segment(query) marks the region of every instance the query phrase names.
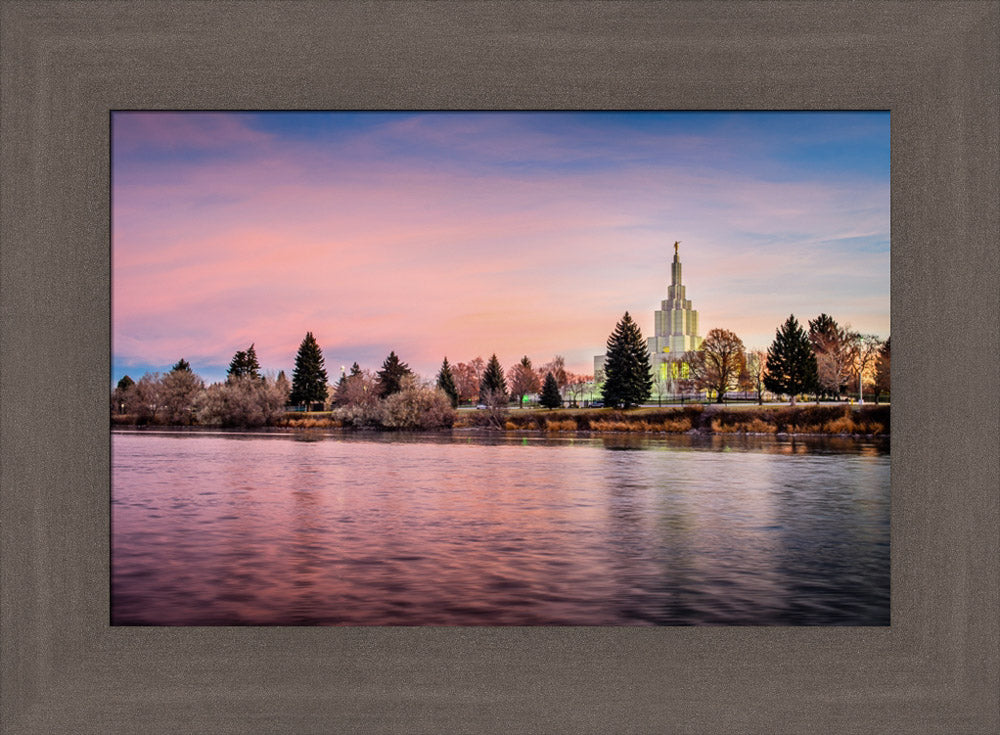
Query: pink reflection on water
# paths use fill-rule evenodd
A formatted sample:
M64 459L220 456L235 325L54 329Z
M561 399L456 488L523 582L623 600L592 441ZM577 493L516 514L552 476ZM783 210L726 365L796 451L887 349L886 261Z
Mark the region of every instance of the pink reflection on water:
M319 624L376 625L888 624L888 456L864 457L860 452L785 456L771 451L732 451L651 443L631 450L599 440L560 445L328 439L317 443L255 437L117 435L113 436L112 539L112 617L115 624Z

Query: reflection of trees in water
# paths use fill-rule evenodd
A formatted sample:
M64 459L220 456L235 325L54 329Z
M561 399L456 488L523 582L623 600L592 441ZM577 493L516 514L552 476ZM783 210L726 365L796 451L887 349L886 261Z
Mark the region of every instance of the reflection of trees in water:
M599 437L599 440L604 448L610 450L636 450L649 449L651 445L649 438L639 435L623 433Z
M790 437L758 436L738 433L706 435L701 434L652 436L646 434L621 432L577 440L582 443L589 441L594 445L611 451L688 449L724 452L734 451L789 455L811 455L820 454L843 455L857 455L867 457L886 456L889 452L889 441L880 439L868 439L860 440L847 437Z

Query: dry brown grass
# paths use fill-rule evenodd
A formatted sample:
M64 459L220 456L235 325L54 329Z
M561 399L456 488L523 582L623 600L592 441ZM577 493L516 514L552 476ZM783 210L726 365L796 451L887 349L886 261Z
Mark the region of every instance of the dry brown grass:
M592 420L589 422L591 430L596 431L605 431L609 432L616 431L620 432L629 430L629 424L623 421L601 420Z
M775 425L756 417L754 417L750 422L745 425L745 432L750 433L771 434L776 433L777 429Z
M825 423L823 427L824 433L837 434L850 434L859 433L859 427L850 416L845 415L837 419Z
M692 429L691 419L685 416L670 418L659 421L635 420L593 420L589 422L591 430L605 432L659 433L682 433Z
M288 419L286 425L291 428L296 429L338 428L342 427L342 422L338 420L326 417L322 418L310 418Z
M571 418L566 420L546 420L545 425L546 431L552 431L556 432L563 431L577 431L578 427L577 422Z
M505 419L504 429L508 431L524 431L563 432L586 431L613 433L682 433L695 429L721 434L774 434L778 433L848 435L889 435L889 406L866 406L861 408L849 406L804 406L792 407L752 407L720 408L704 414L701 405L679 408L621 410L613 409L565 409L553 411L527 410L512 411ZM475 426L463 411L456 426Z

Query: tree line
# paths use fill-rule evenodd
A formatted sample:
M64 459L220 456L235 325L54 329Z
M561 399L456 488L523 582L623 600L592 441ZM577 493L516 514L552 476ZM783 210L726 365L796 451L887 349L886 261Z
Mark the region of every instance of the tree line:
M136 423L196 424L231 426L263 426L282 420L289 405L316 410L331 409L345 425L397 428L451 426L456 408L464 402L486 409L490 422L499 426L510 403L523 407L526 395L538 395L538 404L546 408L561 407L567 394L574 403L582 398L584 389L594 386L594 376L570 373L560 355L536 369L527 355L505 372L495 353L486 361L479 357L452 365L445 356L434 381L422 381L392 350L375 373L361 368L357 362L331 386L328 381L323 353L312 332L307 332L297 352L291 382L282 371L275 375L263 375L253 344L233 356L224 382L207 385L182 357L166 374L148 373L137 382L125 375L112 392L112 413L127 416ZM735 332L719 328L710 330L698 350L681 354L669 362L666 371L653 372L642 332L627 311L608 338L603 383L598 390L606 405L627 408L648 402L655 383L661 395L667 386L682 394L704 391L721 403L729 392L739 389L755 393L761 403L765 391L789 397L792 404L799 395L839 399L853 389L862 401L866 387L877 399L890 391L890 341L852 331L824 313L809 322L807 332L792 314L776 331L775 338L768 350L747 350Z
M721 403L728 392L740 389L756 393L758 402L762 403L764 391L787 396L793 405L799 395L811 395L818 401L824 398L838 400L853 387L859 400L863 402L865 388L873 394L877 403L881 395L890 393L890 339L882 341L875 335L856 333L824 313L809 322L809 330L805 331L793 314L777 329L774 340L767 350L746 350L741 339L733 331L717 328L709 331L698 350L683 353L668 362L665 370L653 372L642 333L627 311L607 341L603 395L606 404L623 407L638 406L650 399L654 383L662 391L669 386L681 394L704 390Z
M254 344L235 353L229 365L225 381L209 385L192 371L190 363L182 358L165 374L147 373L137 382L127 375L120 380L112 394L112 412L136 423L194 424L232 426L261 426L279 422L289 407L321 410L329 408L346 425L400 428L452 425L455 410L462 402L488 409L491 417L506 408L511 400L522 406L526 396L539 393L541 406L554 407L562 405L564 391L578 396L593 377L567 371L561 355L536 369L527 355L505 372L495 353L486 362L480 357L453 366L445 357L434 381L422 381L392 350L377 371L363 370L356 362L330 386L323 353L312 332L307 332L297 351L291 382L282 371L273 377L262 373Z

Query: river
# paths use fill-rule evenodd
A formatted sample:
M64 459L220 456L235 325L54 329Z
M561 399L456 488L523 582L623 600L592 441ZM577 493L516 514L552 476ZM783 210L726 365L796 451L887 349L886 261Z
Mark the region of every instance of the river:
M111 617L117 625L889 625L890 460L887 442L729 437L572 437L372 434L358 435L118 431L112 433Z

